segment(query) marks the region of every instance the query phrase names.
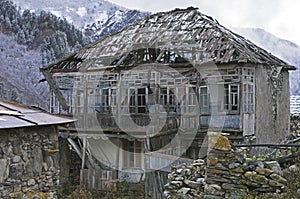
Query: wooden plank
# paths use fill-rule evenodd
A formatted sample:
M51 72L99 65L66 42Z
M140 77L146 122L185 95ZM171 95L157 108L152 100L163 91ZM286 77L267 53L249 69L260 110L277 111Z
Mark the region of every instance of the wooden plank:
M84 169L86 161L86 154L87 142L87 138L83 138L83 143L82 158L82 162L81 169Z
M53 91L59 102L62 107L63 110L68 111L69 107L66 102L66 100L62 94L59 88L53 78L52 74L47 70L41 70L41 71L43 74L48 83L49 83L50 87Z
M74 139L68 138L67 139L68 141L71 145L79 157L82 158L82 153L80 149L77 145L73 140Z
M274 148L287 147L300 147L300 144L239 144L235 145L232 146L236 147L274 147L272 148L276 147Z

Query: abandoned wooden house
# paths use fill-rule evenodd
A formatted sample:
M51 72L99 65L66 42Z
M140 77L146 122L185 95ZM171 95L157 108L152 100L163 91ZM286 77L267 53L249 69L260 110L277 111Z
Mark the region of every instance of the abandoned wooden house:
M207 131L217 131L229 133L231 138L240 141L247 135L255 135L258 143L277 142L289 132L289 70L295 70L293 67L242 37L226 28L210 17L201 13L195 7L154 14L119 32L104 38L83 48L65 59L41 69L51 88L50 107L51 112L73 115L78 120L74 128L65 129L66 134L77 133L82 140L83 151L88 151L81 156L93 163L91 156L100 167L106 166L119 171L119 179L123 171L131 173L132 180L142 179L144 170L158 168L165 169L166 163L170 163L174 155L189 158L198 158L201 145Z
M0 198L31 198L36 195L42 198L53 198L60 180L60 169L58 135L58 125L66 125L74 121L71 119L55 116L51 114L8 101L0 100Z

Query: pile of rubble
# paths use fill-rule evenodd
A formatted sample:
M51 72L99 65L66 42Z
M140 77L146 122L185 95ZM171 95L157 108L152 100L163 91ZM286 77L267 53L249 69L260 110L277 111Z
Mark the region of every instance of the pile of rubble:
M220 135L209 152L207 158L207 162L203 160L198 160L193 163L194 164L178 166L168 175L169 183L165 185L165 194L167 198L180 198L184 199L200 197L217 199L220 198L236 198L248 193L250 194L271 193L280 192L284 189L287 182L282 176L282 172L279 164L275 161L248 161L239 153L232 149L227 137Z

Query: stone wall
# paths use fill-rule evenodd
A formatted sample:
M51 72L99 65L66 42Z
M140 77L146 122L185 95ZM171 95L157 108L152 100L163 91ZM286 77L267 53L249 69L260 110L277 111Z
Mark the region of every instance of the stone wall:
M255 85L260 85L255 87L255 134L257 139L257 143L277 143L281 141L284 137L288 135L289 131L289 101L287 97L289 94L289 85L288 70L282 70L278 78L272 76L271 74L272 68L262 65L256 67L255 72Z
M200 159L195 161L190 165L180 165L173 167L173 171L169 174L168 175L168 180L169 182L165 185L165 189L164 194L168 199L172 198L176 199L185 198L197 198L197 196L203 196L204 192L206 162Z
M55 191L59 182L59 157L58 136L57 129L52 126L47 126L43 127L39 127L23 128L7 130L0 130L0 198L56 198Z
M282 192L286 185L286 179L283 178L280 166L277 161L247 161L243 156L232 149L227 137L223 136L218 136L216 141L209 152L206 160L196 160L193 164L174 167L172 172L168 176L169 183L165 185L165 196L168 198L184 199L201 197L206 198L218 199L221 198L236 198L241 197L245 194L252 194L256 195L262 193L275 193Z

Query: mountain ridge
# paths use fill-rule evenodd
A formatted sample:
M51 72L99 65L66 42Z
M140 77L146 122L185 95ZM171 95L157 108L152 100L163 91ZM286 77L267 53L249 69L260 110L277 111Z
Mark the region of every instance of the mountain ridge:
M59 46L58 52L56 52L55 46L49 44L57 42L67 42L67 32L53 30L54 35L46 39L42 48L35 51L30 50L30 47L18 44L10 34L10 36L2 34L0 28L0 33L1 43L0 47L4 48L10 43L14 45L9 49L2 50L2 54L0 65L2 72L0 76L0 96L5 95L7 100L13 97L29 105L33 104L37 104L44 107L48 104L48 88L45 82L41 83L38 81L43 77L39 72L39 68L46 64L53 62L58 58L64 49L63 46ZM103 15L103 18L90 18L87 23L82 26L85 37L90 38L89 40L94 41L111 34L117 32L138 20L149 15L150 13L124 8L103 0L97 1L94 8L92 3L89 7L82 8L86 0L76 0L72 1L64 1L64 10L68 6L68 2L77 7L68 7L69 11L76 9L78 16L71 20L75 21L82 14L90 8L89 12L95 12L102 2L103 7L106 11L101 11L93 16ZM270 33L258 28L247 29L239 28L232 28L230 29L250 40L254 43L270 52L290 64L300 68L300 47L296 44L288 40L281 39ZM38 10L46 5L50 5L49 12L53 6L53 2L57 2L62 3L63 1L54 0L43 5L44 1L38 0L30 0L26 1L20 0L14 0L15 3L24 2L20 5L19 11L23 10L22 16L25 10L32 7L26 7L25 3L35 2L33 5L41 4L34 9ZM290 73L291 89L291 94L300 94L300 74L298 70ZM77 43L72 49L66 49L69 53L73 52L82 47ZM16 88L13 95L6 90L2 88L6 86L11 90L14 86ZM30 56L35 58L28 64L25 59L30 59ZM21 63L27 63L28 67L23 69ZM38 96L36 100L31 97L26 95ZM25 16L30 16L27 10ZM42 13L46 14L45 10L41 10ZM67 19L62 19L62 25L64 22ZM21 35L15 35L18 39ZM8 71L6 67L12 67ZM22 79L17 77L22 75ZM24 8L20 7L25 4ZM75 33L78 30L74 29ZM29 34L25 31L26 35ZM36 93L41 92L41 94Z
M101 37L106 36L114 32L120 31L123 28L139 19L143 18L150 14L150 12L144 12L137 10L132 10L115 4L108 1L102 0L95 2L91 0L87 1L89 2L88 4L86 0L64 1L58 0L52 0L50 4L50 2L45 2L41 0L27 0L26 2L23 0L12 0L23 9L28 9L32 11L40 11L42 10L50 12L58 17L66 19L69 23L74 24L76 28L83 31L86 36L90 37L93 42ZM134 18L131 17L134 15Z
M285 61L289 64L297 67L297 71L290 71L290 87L292 95L300 95L300 70L299 72L300 66L300 46L288 40L279 38L273 34L268 32L263 29L259 28L234 28L232 29L246 38L251 40L252 42L268 51Z

